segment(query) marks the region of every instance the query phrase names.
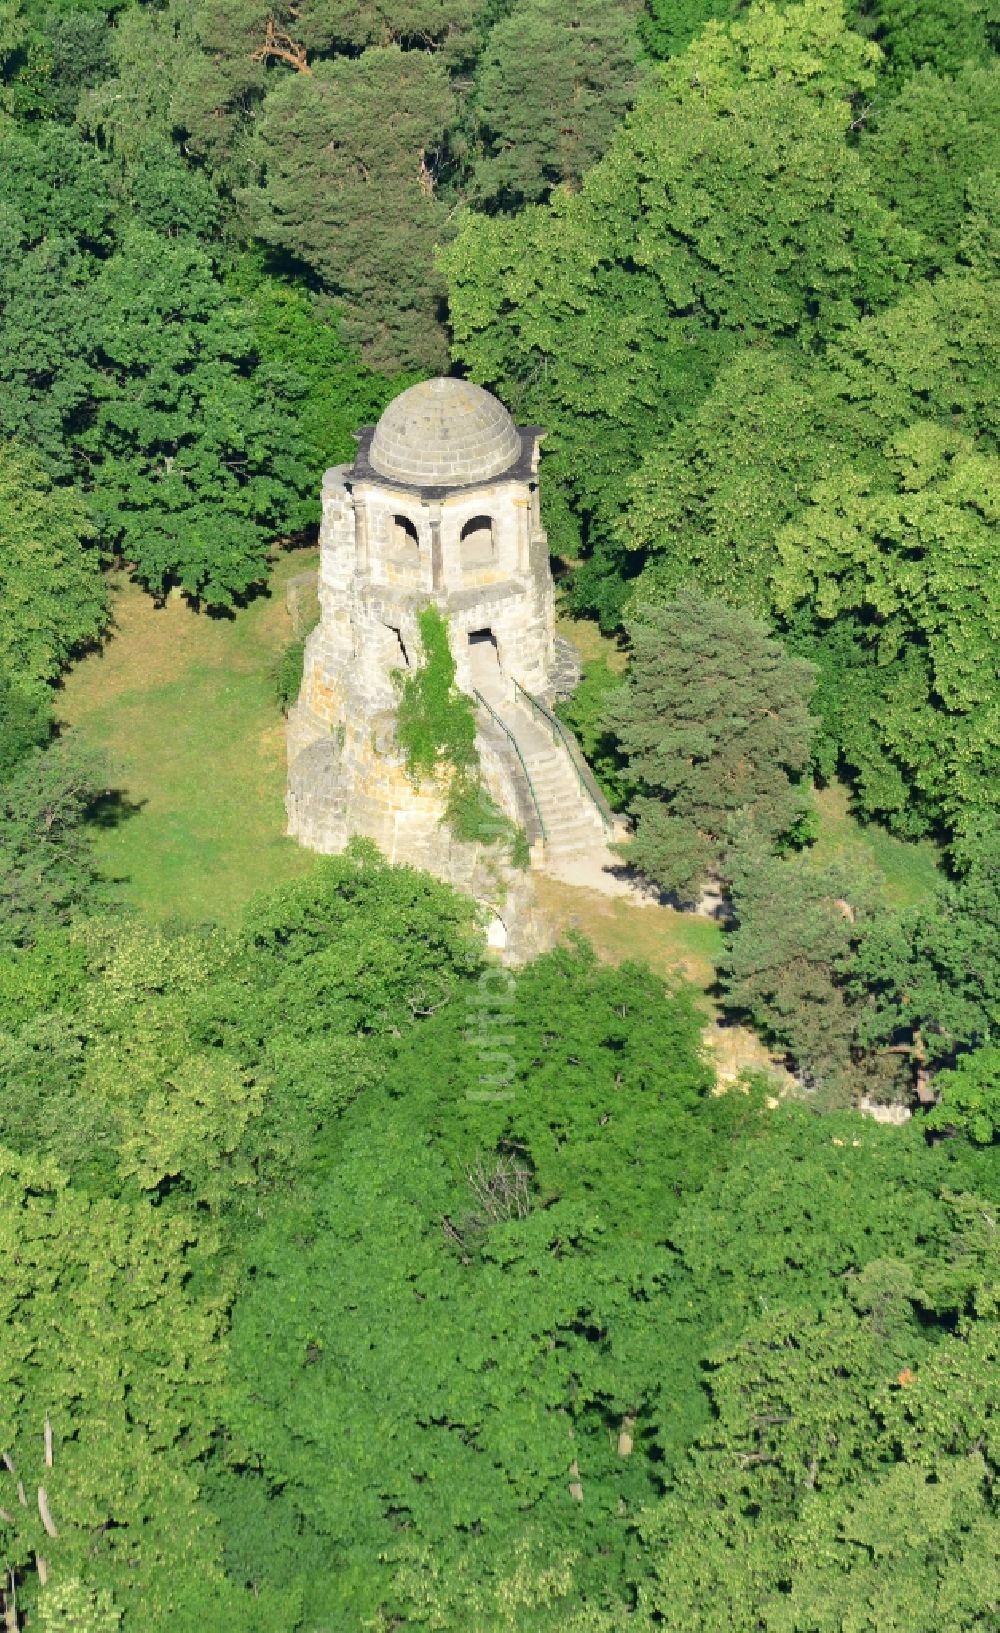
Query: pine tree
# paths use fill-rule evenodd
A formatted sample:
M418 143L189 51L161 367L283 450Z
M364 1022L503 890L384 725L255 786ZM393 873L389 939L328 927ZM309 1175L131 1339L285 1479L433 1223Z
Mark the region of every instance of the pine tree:
M520 0L511 13L493 28L479 63L473 95L473 110L483 154L476 161L471 190L477 201L512 208L543 198L556 186L576 189L585 170L604 153L615 127L634 95L638 73L635 0L579 0L567 7L563 0Z
M789 656L764 625L747 612L685 590L674 603L650 611L648 619L631 625L632 661L626 685L611 697L605 720L628 759L628 770L642 790L631 806L638 828L626 851L627 859L663 888L692 899L709 872L726 874L728 848L753 836L770 846L793 832L808 812L808 798L800 781L808 763L814 724L807 711L814 670L806 661Z
M404 52L396 45L370 48L355 59L344 57L319 63L311 76L291 75L267 98L259 129L259 153L265 176L263 191L246 196L257 233L312 267L328 290L344 299L345 333L361 345L367 362L390 371L401 368L444 369L448 357L440 319L443 288L433 263L433 248L447 229L446 211L434 193L433 159L455 110L454 97L445 68L430 52Z

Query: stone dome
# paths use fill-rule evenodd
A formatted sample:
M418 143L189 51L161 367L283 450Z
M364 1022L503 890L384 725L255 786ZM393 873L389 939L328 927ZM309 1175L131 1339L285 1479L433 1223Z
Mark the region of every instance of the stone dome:
M442 487L467 485L498 476L514 463L521 452L521 440L510 414L492 394L471 383L453 378L435 378L407 388L386 407L375 429L368 452L369 464L381 475L419 486Z

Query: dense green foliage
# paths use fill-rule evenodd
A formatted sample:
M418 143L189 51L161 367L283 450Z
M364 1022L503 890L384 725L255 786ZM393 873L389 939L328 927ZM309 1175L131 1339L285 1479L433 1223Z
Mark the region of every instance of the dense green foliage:
M866 1091L876 1097L898 1090L900 1074L894 1057L875 1058L871 1050L859 1047L858 1029L865 991L850 988L858 947L870 919L879 919L877 882L839 864L818 865L808 855L779 859L753 846L734 856L731 898L736 921L728 937L718 977L729 1008L747 1017L771 1042L786 1050L801 1079L821 1106L846 1105Z
M413 0L389 8L377 3L263 7L256 0L173 2L159 9L127 9L110 38L104 82L84 93L82 113L129 169L148 164L150 147L185 187L207 172L238 232L262 240L294 259L342 306L345 333L378 369L441 369L447 360L443 281L435 261L436 246L451 234L454 203L467 197L490 207L545 196L554 185L578 179L584 166L601 153L634 88L638 50L635 0L602 7L585 2L570 16L542 0L447 0L442 4Z
M524 417L547 425L548 526L557 551L584 560L571 579L571 599L610 627L690 586L754 607L817 667L818 768L850 777L862 811L906 833L943 832L964 855L965 836L996 810L996 721L991 699L1000 637L995 612L978 604L978 586L994 582L997 328L996 247L989 220L995 190L998 70L982 40L974 50L943 8L930 7L946 51L917 44L917 9L853 18L892 52L889 75L877 47L849 28L835 0L809 0L795 7L711 7L725 25L696 30L709 8L655 8L645 27L653 48L669 58L641 87L634 107L579 191L504 221L468 215L447 257L457 356L476 378L495 387Z
M757 1625L833 1632L886 1618L913 1629L987 1626L997 1607L996 1554L990 1543L993 1472L988 1453L987 1374L996 1351L995 1208L946 1187L935 1199L912 1184L918 1170L905 1162L906 1138L891 1145L853 1125L828 1128L825 1154L814 1148L806 1127L791 1118L777 1138L747 1149L715 1194L677 1234L695 1288L729 1272L726 1309L705 1374L715 1413L664 1499L639 1524L655 1563L655 1584L641 1591L659 1626L710 1631L722 1605L727 1625L748 1632ZM818 1265L837 1280L837 1292L815 1304ZM758 1257L747 1245L760 1229L773 1248ZM767 1196L766 1214L758 1217L754 1199ZM854 1204L841 1214L845 1185ZM928 1176L937 1161L924 1157Z
M950 73L937 73L926 67L901 84L898 95L881 106L864 147L873 178L885 200L924 236L934 253L947 262L957 259L969 260L962 243L964 220L977 209L974 178L994 174L1000 161L1000 77L993 66L966 63ZM992 275L996 268L981 268Z
M24 741L24 736L40 741L49 724L36 715L21 738L14 766L0 780L0 824L4 833L0 854L0 947L33 939L40 927L65 921L77 907L98 903L106 892L96 868L85 823L101 799L108 794L108 769L99 758L69 736L43 748ZM113 806L108 806L107 817L113 819Z
M578 0L569 7L564 0L519 0L492 30L479 63L472 105L481 153L475 163L471 189L476 202L515 208L547 196L555 187L576 188L587 168L605 151L615 126L634 95L637 77L638 41L635 30L637 7L633 0Z
M956 1067L939 1072L934 1079L939 1102L928 1115L928 1125L948 1133L962 1132L979 1145L992 1145L1000 1141L1000 1054L995 1045L985 1045L980 1049L962 1055Z
M919 831L935 816L960 841L995 805L1000 767L1000 722L996 710L997 655L1000 650L999 561L995 547L1000 460L980 452L960 433L919 423L895 440L883 481L848 472L814 487L801 521L789 524L778 537L774 602L793 617L806 608L819 631L856 627L865 657L841 683L863 693L860 707L843 732L844 752L856 766L864 808L894 817L898 827Z
M296 255L349 300L354 330L376 366L391 367L398 360L432 373L445 370L446 344L435 314L444 290L431 273L433 248L445 225L445 209L430 189L420 189L419 156L439 147L455 110L446 69L432 52L402 52L397 44L367 49L357 61L345 57L320 64L303 86L299 76L289 76L269 96L259 130L265 156L267 183L253 214L261 237ZM381 298L388 285L394 292L391 306Z
M819 0L753 6L742 0L310 0L269 8L250 0L0 0L0 1611L6 1627L54 1633L388 1633L403 1626L452 1633L977 1633L1000 1622L997 1491L1000 917L997 864L998 116L995 10L984 0ZM487 958L472 901L357 844L216 928L195 891L162 892L181 916L161 925L126 912L94 861L94 828L131 819L114 771L60 724L59 676L110 627L105 566L235 617L266 577L273 545L311 536L320 475L403 384L447 365L450 323L456 364L497 390L522 420L545 425L541 493L573 606L628 634L625 674L596 663L563 710L617 806L638 818L628 859L685 895L714 875L729 894L717 1000L785 1054L796 1081L716 1086L693 993L637 964L603 965L578 941L513 972ZM400 678L398 738L414 775L450 779L449 822L460 838L526 847L479 783L472 703L457 692L446 621L425 611L422 663ZM810 854L809 775L847 777L862 816L947 841L949 873L920 904L891 910L876 874ZM205 723L163 705L133 728L207 743L199 774L222 752ZM883 1127L851 1110L864 1097L914 1108L909 1124ZM295 695L301 649L259 686Z
M344 339L337 309L329 300L315 301L303 287L263 272L255 259L247 259L227 277L227 287L247 298L255 350L294 384L294 411L312 478L316 478L333 462L353 457L354 434L360 425L376 422L388 400L414 381L411 374L383 376L363 366Z
M92 543L95 531L78 496L70 489L55 487L36 458L11 444L0 446L0 535L4 544L0 565L0 664L23 691L37 692L56 678L74 653L101 633L108 618L108 599Z
M929 67L942 74L954 73L970 63L989 61L1000 42L997 13L988 0L943 0L932 6L920 5L917 0L861 0L858 7L860 24L874 32L886 54L889 81L897 84L918 69Z
M745 611L688 592L628 628L633 657L625 686L612 691L602 719L627 760L628 774L639 791L629 805L637 828L624 853L629 861L661 887L688 900L696 900L708 876L729 880L733 852L748 844L773 845L806 835L810 804L800 779L808 763L813 724L807 709L813 674L810 664L788 656L760 622Z
M943 824L959 838L992 810L997 741L990 696L998 632L996 615L978 596L995 578L989 518L994 514L996 287L959 273L908 297L883 318L868 320L828 353L828 371L750 353L722 371L700 410L648 457L630 482L627 541L648 543L648 562L635 595L639 605L660 602L691 577L786 622L788 643L819 666L815 709L822 721L817 764L828 776L840 762L852 775L860 809L912 834ZM959 664L944 649L963 653Z
M49 737L51 726L46 697L38 695L34 688L30 692L12 679L0 668L0 784L4 783L15 768L27 755L30 749L41 746Z
M223 1417L226 1350L220 1341L235 1288L232 1253L245 1217L291 1168L306 1174L316 1133L378 1075L386 1041L446 999L457 978L475 969L467 905L417 875L390 876L361 851L248 915L241 938L167 933L97 921L41 940L0 966L3 1070L0 1107L5 1325L19 1340L5 1346L3 1442L25 1481L44 1482L59 1537L43 1541L39 1514L20 1510L3 1534L7 1563L26 1578L36 1551L45 1553L62 1584L81 1574L137 1626L264 1627L276 1608L265 1595L259 1606L223 1574L220 1525L203 1499L206 1456ZM53 1422L54 1465L44 1474L36 1447L45 1417Z
M37 528L44 513L61 553L84 551L79 571L97 572L96 548L127 563L155 593L176 584L210 605L227 607L265 580L269 545L277 537L298 535L316 521L318 479L327 464L350 453L350 431L378 413L398 382L373 376L345 346L331 304L260 268L260 255L233 241L233 204L203 172L187 165L154 120L119 132L104 124L96 103L88 117L100 136L61 121L45 106L17 123L1 115L4 151L0 180L0 437L21 445L4 448L3 505L19 504L21 528ZM68 585L65 633L48 672L53 675L75 643L100 629L102 610L83 603L83 589ZM22 467L25 459L41 461L38 473Z
M943 884L931 904L875 923L861 942L856 978L870 997L866 1034L875 1040L906 1039L920 1060L951 1064L958 1053L990 1044L1000 1020L1000 943L995 933L1000 920L1000 849L995 835L979 848L965 875L956 883Z
M988 1121L977 1123L981 1136L989 1127L991 1049L1000 1017L1000 937L1000 870L994 840L982 846L959 881L941 881L934 897L919 907L887 911L878 874L839 863L820 865L807 855L779 860L752 846L734 852L731 895L735 919L718 975L727 1003L787 1050L803 1081L826 1103L846 1103L865 1094L874 1099L934 1099L940 1082L951 1086L929 1127L968 1127L980 1111ZM953 1125L944 1103L965 1107Z
M642 1409L651 1385L640 1360L650 1340L649 1311L632 1289L656 1274L643 1220L677 1208L673 1193L708 1133L696 1116L706 1076L696 1057L697 1026L687 1006L669 1004L638 971L613 973L575 955L537 962L516 987L502 977L479 990L481 1007L508 987L509 1089L500 1096L478 1093L483 1043L466 1003L447 1006L422 1029L418 1048L403 1048L382 1089L341 1128L327 1174L298 1208L265 1224L253 1256L254 1286L233 1324L240 1460L261 1469L267 1487L279 1489L284 1549L303 1531L316 1550L334 1548L341 1568L302 1576L307 1621L354 1622L394 1603L390 1566L427 1545L444 1571L472 1545L478 1579L488 1581L525 1530L546 1536L548 1548L581 1547L587 1555L615 1537L618 1500L641 1501L650 1477L641 1459L621 1470L607 1444L606 1421ZM596 1212L622 1162L630 1167L630 1230L607 1230ZM572 1463L579 1464L587 1498L578 1518L566 1496ZM288 1392L288 1354L297 1357L302 1385ZM324 1472L333 1465L346 1502L337 1504ZM388 1556L381 1584L369 1569L373 1552ZM604 1561L599 1576L612 1582L622 1561ZM619 1109L610 1123L600 1121L613 1100Z
M87 1604L98 1627L346 1628L406 1621L445 1628L615 1627L633 1603L635 1626L718 1627L702 1589L707 1576L741 1628L763 1613L835 1633L837 1593L886 1599L917 1629L977 1627L998 1601L983 1541L993 1523L989 1383L996 1350L996 1173L983 1122L969 1109L969 1134L929 1148L921 1132L767 1106L760 1091L711 1096L694 1009L638 967L602 968L584 948L547 955L517 976L481 964L467 904L427 878L385 867L364 847L253 907L235 937L98 921L45 935L0 966L0 1112L5 1316L3 1443L31 1495L42 1484L57 1538L1 1475L4 1547L24 1608ZM42 1467L42 1424L52 1423L53 1467ZM50 1583L39 1599L35 1553L46 1557ZM952 1127L960 1127L970 1090L957 1090Z
M61 486L48 501L84 541L92 536L133 566L143 582L160 591L173 582L214 604L226 605L264 577L268 542L279 532L296 530L311 518L310 477L294 423L295 382L258 362L245 316L217 278L212 249L170 220L147 219L117 203L112 166L59 125L14 134L5 153L0 351L0 430L38 451L52 475L77 489Z

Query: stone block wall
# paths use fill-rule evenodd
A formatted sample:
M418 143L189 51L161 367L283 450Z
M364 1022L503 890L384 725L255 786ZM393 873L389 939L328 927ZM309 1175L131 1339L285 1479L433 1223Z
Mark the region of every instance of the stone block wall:
M355 833L372 838L388 860L424 869L473 894L507 925L508 956L525 956L542 944L530 877L510 867L499 847L456 842L445 821L447 784L433 779L414 785L394 735L399 671L420 661L419 613L432 600L447 618L459 687L473 690L470 634L491 630L509 689L514 678L533 692L549 694L555 673L553 590L532 465L524 473L442 493L422 493L389 480L375 481L370 468L359 481L346 466L329 471L323 482L318 589L320 620L307 639L301 693L288 718L288 832L317 852L340 852ZM486 724L479 736L483 781L501 809L534 840L537 816L517 757L502 732ZM477 518L489 518L489 536L480 527L475 552L463 549L462 529ZM395 519L404 518L417 535L413 547Z
M486 919L499 918L505 926L504 956L513 963L534 955L550 943L537 909L531 874L512 865L503 846L458 841L445 821L449 777L411 780L395 738L395 718L389 715L313 739L291 758L288 797L289 829L302 843L323 854L343 852L354 833L371 838L389 862L420 868L474 897L481 904ZM530 816L530 795L518 787L511 763L514 756L487 735L479 741L486 787L505 813L521 826Z

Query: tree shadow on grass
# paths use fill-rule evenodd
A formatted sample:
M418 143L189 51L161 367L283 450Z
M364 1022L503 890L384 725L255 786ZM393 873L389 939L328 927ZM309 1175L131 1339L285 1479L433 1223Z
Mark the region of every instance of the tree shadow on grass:
M97 796L87 807L86 826L103 830L116 829L139 814L149 802L145 799L134 801L121 789L109 789Z
M148 800L132 800L122 789L106 789L89 802L83 824L84 829L91 832L115 830L142 812ZM97 873L109 904L120 908L123 904L118 888L130 884L132 877L130 873L108 868L103 862L97 866Z

